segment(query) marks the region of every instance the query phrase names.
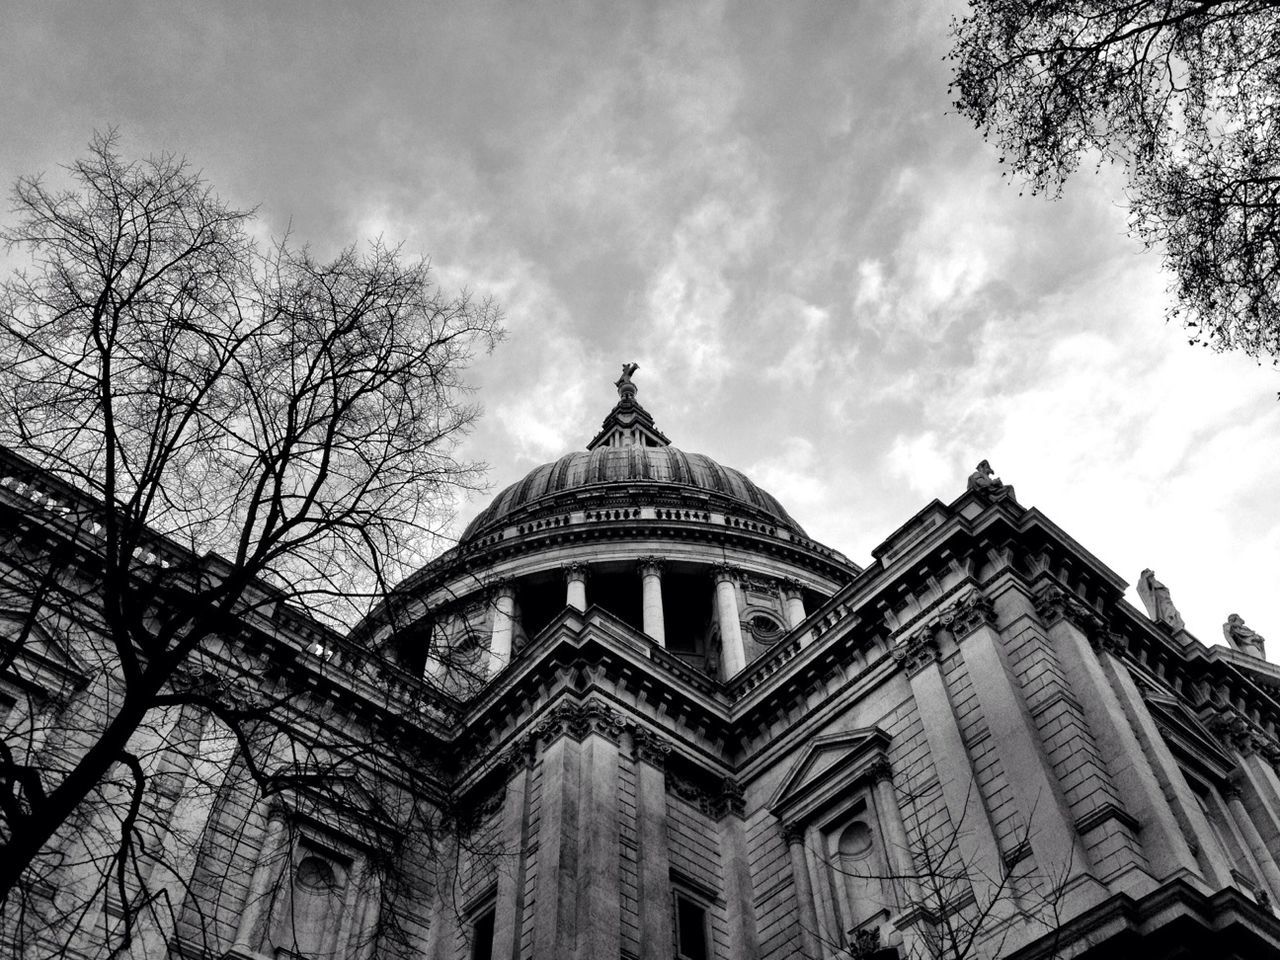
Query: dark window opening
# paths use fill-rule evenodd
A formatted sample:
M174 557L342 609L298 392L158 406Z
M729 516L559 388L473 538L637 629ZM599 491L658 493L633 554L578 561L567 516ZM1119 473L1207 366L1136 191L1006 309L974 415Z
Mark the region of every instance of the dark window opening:
M563 576L558 572L548 575L537 575L522 579L517 586L516 596L524 632L531 642L565 607L567 594Z
M586 585L587 605L599 605L638 631L643 631L642 598L641 579L637 571L598 571L594 567Z
M663 577L662 588L665 636L667 649L674 653L705 656L707 635L711 616L713 589L710 577L705 570L690 573L668 570Z
M678 892L675 897L676 915L677 960L708 960L709 954L707 939L706 909L699 903Z
M491 907L473 921L471 930L472 936L472 943L471 960L492 960L496 912L495 908Z

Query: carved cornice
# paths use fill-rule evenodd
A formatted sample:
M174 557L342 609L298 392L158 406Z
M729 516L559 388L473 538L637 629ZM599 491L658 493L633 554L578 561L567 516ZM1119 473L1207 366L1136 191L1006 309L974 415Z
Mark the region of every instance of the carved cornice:
M898 643L892 652L893 658L903 664L909 677L914 676L938 660L940 653L933 627L925 627Z

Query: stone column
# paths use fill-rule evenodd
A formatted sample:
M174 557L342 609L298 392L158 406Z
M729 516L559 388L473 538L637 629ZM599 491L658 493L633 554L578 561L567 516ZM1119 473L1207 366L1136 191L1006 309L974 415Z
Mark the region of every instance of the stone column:
M818 921L814 897L804 845L805 832L801 827L793 825L784 828L784 839L788 848L797 906L796 919L800 929L800 952L804 960L821 960L822 954L818 937Z
M1240 787L1235 784L1229 784L1224 792L1231 815L1246 842L1246 851L1256 859L1269 889L1268 893L1271 898L1280 898L1280 869L1245 806Z
M665 626L661 580L664 563L662 558L654 556L642 557L638 562L638 567L642 580L642 608L644 632L660 645L665 648Z
M233 949L252 954L261 944L263 931L261 927L266 921L266 913L270 906L273 883L279 876L287 829L285 813L278 809L271 809L265 813L267 821L255 868L251 878L236 934Z
M729 680L746 666L745 649L741 626L736 587L737 571L725 564L714 568L713 577L715 585L716 613L722 651L721 673L723 679Z
M365 893L367 865L365 858L359 856L352 865L347 878L347 885L339 919L339 928L333 952L334 957L346 957L362 949L360 922L364 919L365 907L362 897ZM349 949L353 939L355 943L354 949Z
M886 758L880 758L871 767L870 774L872 779L877 814L889 848L886 852L889 868L896 876L892 882L900 911L920 902L920 894L915 876L916 872L910 849L910 844L892 786L892 769Z
M586 596L586 583L588 572L587 564L578 562L567 564L563 567L566 581L566 605L580 611L585 611L587 603Z
M788 627L793 630L801 624L806 616L801 589L800 581L793 579L784 580L783 597L785 602Z
M513 586L507 581L501 581L494 587L493 598L493 615L488 672L491 677L510 663L514 630L514 610L515 598Z
M633 737L636 764L637 854L640 960L669 960L673 938L670 886L670 866L666 819L665 762L671 746L659 737L642 729L635 729Z

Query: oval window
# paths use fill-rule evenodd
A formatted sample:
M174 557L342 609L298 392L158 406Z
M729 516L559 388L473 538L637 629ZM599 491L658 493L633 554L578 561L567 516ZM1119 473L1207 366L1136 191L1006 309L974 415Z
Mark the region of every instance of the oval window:
M770 617L763 615L756 615L749 620L749 628L754 638L761 643L771 643L779 638L783 632L781 625Z
M337 882L332 865L322 858L312 855L307 855L298 864L296 868L296 878L299 885L312 890L328 890L334 888Z
M855 821L846 828L840 836L839 845L839 852L842 856L851 857L858 857L866 854L871 848L873 840L871 831L867 824L861 821Z

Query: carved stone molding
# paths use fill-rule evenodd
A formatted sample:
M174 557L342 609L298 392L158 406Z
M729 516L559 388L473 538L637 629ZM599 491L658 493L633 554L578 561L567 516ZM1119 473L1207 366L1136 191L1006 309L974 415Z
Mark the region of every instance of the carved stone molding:
M1098 655L1105 653L1118 657L1124 655L1128 648L1128 642L1124 636L1118 633L1103 629L1089 636L1090 644Z
M1243 757L1258 753L1274 766L1280 761L1280 743L1234 708L1222 708L1204 721L1208 729L1226 745L1237 750Z
M500 766L504 769L505 776L508 781L525 770L532 768L536 761L536 745L533 737L524 737L514 743L505 754L500 762Z
M893 658L902 663L909 677L914 676L931 664L935 663L940 658L939 646L932 627L925 627L897 644L892 653Z
M665 769L668 755L673 751L673 745L664 738L650 731L640 727L633 727L631 731L634 757L638 762L644 762L659 769Z
M696 781L684 773L668 767L666 773L666 788L676 796L697 807L704 815L718 820L730 814L740 817L745 814L745 796L741 785L732 778L725 777L718 783Z
M722 782L719 800L724 804L724 814L730 813L736 816L741 817L745 815L745 792L741 784L733 778L726 777Z
M621 735L625 725L620 715L596 700L580 704L563 701L550 711L534 730L534 735L546 745L567 734L579 742L593 733L602 735L615 743L620 743Z

